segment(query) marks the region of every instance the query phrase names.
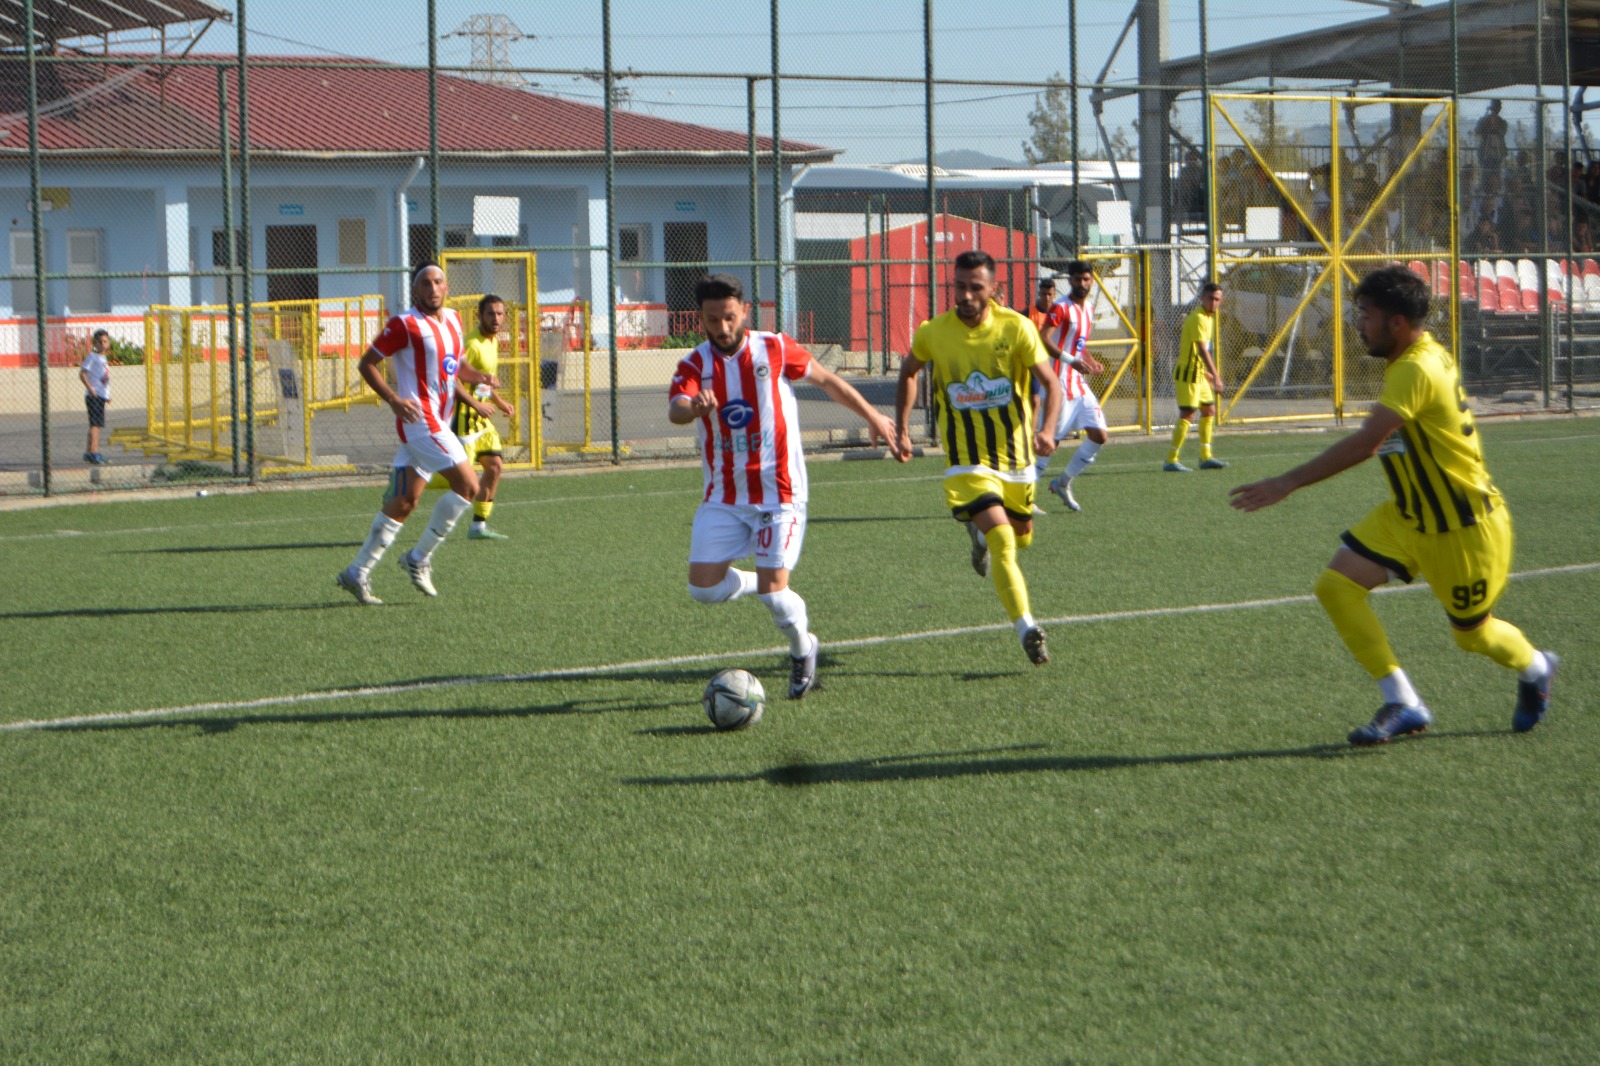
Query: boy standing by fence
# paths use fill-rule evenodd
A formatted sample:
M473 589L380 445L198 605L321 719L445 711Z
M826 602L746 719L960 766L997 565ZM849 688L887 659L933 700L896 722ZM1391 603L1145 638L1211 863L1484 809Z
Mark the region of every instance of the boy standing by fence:
M79 376L85 387L85 401L89 424L83 461L92 465L109 465L109 461L100 453L100 437L106 424L105 413L110 396L109 383L109 365L106 356L110 349L110 337L106 330L100 329L93 332L90 348L79 367Z

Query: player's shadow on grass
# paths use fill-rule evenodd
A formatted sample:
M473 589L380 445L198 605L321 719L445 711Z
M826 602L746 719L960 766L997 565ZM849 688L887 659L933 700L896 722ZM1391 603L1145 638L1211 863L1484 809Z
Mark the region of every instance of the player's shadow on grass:
M105 618L129 616L147 616L199 614L242 614L333 610L359 606L348 600L311 604L291 604L275 605L255 604L170 606L166 607L89 607L40 611L0 612L0 620L72 618ZM407 605L395 604L400 608Z
M906 522L913 521L934 521L953 522L949 514L932 514L930 515L877 515L855 516L811 516L807 518L807 524L830 523Z
M310 549L357 548L362 547L362 542L352 541L335 542L307 542L243 545L213 545L119 550L112 554L182 554L291 551Z
M658 786L764 782L780 786L800 786L942 779L1001 774L1102 771L1153 766L1232 762L1259 759L1336 759L1364 753L1345 744L1327 744L1298 748L1140 756L1113 755L974 757L992 755L994 750L922 753L913 755L835 762L815 762L800 756L752 774L700 775L624 778L624 784ZM1044 745L1030 745L1020 750L1040 750Z

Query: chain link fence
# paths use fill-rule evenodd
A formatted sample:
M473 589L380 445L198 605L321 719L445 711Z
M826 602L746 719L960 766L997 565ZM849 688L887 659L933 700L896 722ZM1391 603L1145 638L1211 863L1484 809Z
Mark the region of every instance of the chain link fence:
M692 288L710 270L741 278L758 328L786 330L885 409L916 325L947 307L951 260L970 247L995 256L998 301L1026 313L1039 283L1081 255L1095 266L1096 389L1117 432L1150 433L1172 421L1171 369L1178 333L1203 281L1220 279L1224 425L1357 417L1376 395L1381 367L1365 356L1345 314L1350 286L1367 268L1396 260L1424 274L1438 296L1432 328L1459 351L1465 387L1483 412L1576 411L1600 402L1600 169L1568 53L1595 46L1565 0L1457 0L1383 12L1263 16L1255 33L1240 32L1237 5L1196 0L1054 5L1031 28L938 23L929 4L888 5L861 40L825 35L774 2L767 25L727 2L705 13L742 28L713 71L665 63L647 31L663 17L640 4L594 4L600 61L591 66L400 64L327 55L253 56L243 4L189 50L62 35L27 1L37 37L0 35L0 196L10 231L0 287L0 495L346 473L380 475L393 452L390 418L354 369L386 318L409 303L407 276L420 262L442 261L466 326L486 292L506 300L507 460L526 467L691 456L694 431L666 419L665 391L677 360L702 338ZM802 385L802 421L814 447L859 445L859 421ZM97 344L106 349L110 423L92 446L79 367ZM992 60L1007 35L1050 45L1000 69ZM841 74L833 54L868 48L878 61ZM395 13L425 24L433 8L418 2Z

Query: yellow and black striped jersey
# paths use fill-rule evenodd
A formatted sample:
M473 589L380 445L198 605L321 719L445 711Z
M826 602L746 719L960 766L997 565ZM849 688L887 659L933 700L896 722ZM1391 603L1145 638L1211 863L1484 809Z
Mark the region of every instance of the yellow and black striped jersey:
M498 358L498 344L496 336L485 336L480 329L474 329L464 340L464 362L485 375L497 376ZM453 423L453 430L458 437L466 438L478 433L490 426L490 422L464 403L457 403ZM479 402L487 402L494 391L484 384L467 387Z
M1378 455L1401 515L1415 522L1418 532L1438 533L1475 525L1498 505L1502 497L1486 471L1480 442L1454 357L1427 332L1386 369L1379 403L1404 419L1404 424L1381 445Z
M930 366L939 428L952 472L959 473L984 468L1016 480L1033 480L1031 368L1047 358L1038 331L1026 316L991 301L986 317L977 327L969 327L953 309L921 324L913 337L912 356Z
M1196 383L1205 379L1206 365L1201 350L1215 358L1214 345L1216 316L1196 307L1187 317L1182 327L1174 372L1174 381Z

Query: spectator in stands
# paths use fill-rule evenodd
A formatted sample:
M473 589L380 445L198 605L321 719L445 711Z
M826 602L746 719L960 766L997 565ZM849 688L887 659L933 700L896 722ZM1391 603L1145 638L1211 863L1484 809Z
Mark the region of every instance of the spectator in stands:
M1576 194L1583 196L1591 202L1600 203L1600 160L1590 162L1585 173L1584 185L1575 189Z
M1521 255L1531 253L1537 250L1539 238L1533 206L1526 198L1508 201L1511 209L1503 212L1499 229L1500 250L1505 253Z
M1186 153L1177 178L1177 201L1184 221L1203 221L1206 213L1205 196L1205 172L1201 154L1191 147Z
M1588 217L1581 214L1574 219L1572 253L1584 255L1594 255L1596 251L1592 226Z
M1478 164L1486 175L1491 172L1497 174L1502 170L1506 157L1506 138L1509 126L1501 114L1501 102L1493 99L1473 132L1477 140Z
M1478 219L1477 225L1466 238L1464 249L1466 255L1474 257L1490 256L1499 251L1499 235L1492 217L1487 214L1481 214Z

